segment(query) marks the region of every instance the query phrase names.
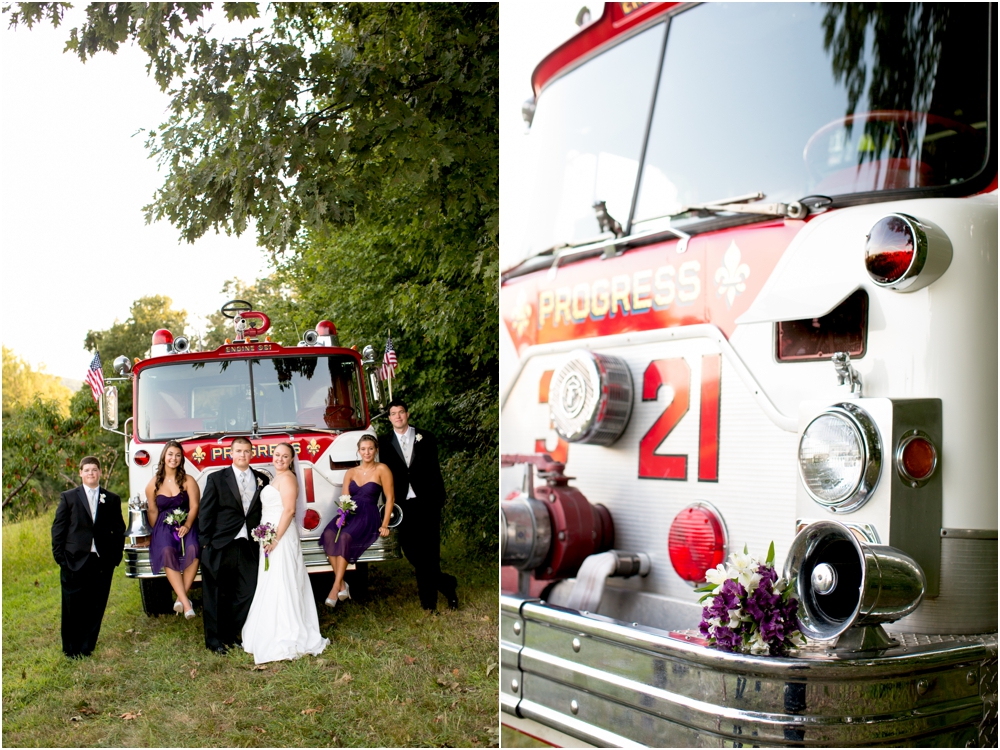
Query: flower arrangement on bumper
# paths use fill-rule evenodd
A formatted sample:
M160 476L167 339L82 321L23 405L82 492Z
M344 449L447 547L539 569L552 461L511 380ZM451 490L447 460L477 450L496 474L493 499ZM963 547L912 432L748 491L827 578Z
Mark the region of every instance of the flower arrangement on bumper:
M706 583L695 591L705 593L700 600L704 605L699 631L715 646L721 650L757 654L783 655L787 648L804 645L805 639L800 632L797 614L799 602L791 595L793 588L789 582L779 577L774 568L774 545L772 541L765 563L749 555L746 546L742 554L733 552L730 556L728 566L722 564L706 571Z

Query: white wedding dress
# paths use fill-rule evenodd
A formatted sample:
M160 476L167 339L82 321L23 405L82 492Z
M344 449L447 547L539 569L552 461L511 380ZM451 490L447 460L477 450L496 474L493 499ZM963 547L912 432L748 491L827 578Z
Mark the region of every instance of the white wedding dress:
M319 655L330 642L320 634L317 610L302 555L296 522L294 518L270 555L269 569L265 572L265 557L261 549L256 590L242 634L244 651L253 654L256 664L298 658L306 654ZM281 494L272 486L265 486L261 492L262 511L261 524L270 523L277 529L282 510Z

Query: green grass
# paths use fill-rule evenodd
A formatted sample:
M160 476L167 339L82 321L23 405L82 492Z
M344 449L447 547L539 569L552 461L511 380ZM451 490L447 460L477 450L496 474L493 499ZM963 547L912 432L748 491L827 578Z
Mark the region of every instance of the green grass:
M76 662L62 656L59 627L61 600L58 569L50 554L51 514L3 527L3 746L466 746L496 746L498 737L496 566L459 560L446 547L443 567L460 576L461 609L428 616L419 606L412 570L404 560L370 566L368 597L319 611L321 632L332 640L324 655L254 667L252 657L240 651L221 657L204 649L201 615L189 622L178 616L147 617L143 612L137 583L117 571L97 648L92 658Z

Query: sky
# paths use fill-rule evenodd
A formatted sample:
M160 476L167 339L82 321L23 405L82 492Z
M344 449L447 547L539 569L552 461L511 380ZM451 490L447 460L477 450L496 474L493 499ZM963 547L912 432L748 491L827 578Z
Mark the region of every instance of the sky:
M131 304L141 296L160 294L172 298L175 308L187 310L190 328L204 331L204 318L226 301L220 288L231 277L251 281L269 273L268 253L257 247L252 229L239 238L210 234L191 245L179 241L179 232L165 221L146 226L142 211L164 178L144 148L143 128L154 128L166 119L168 98L145 72L147 57L131 44L114 54L101 53L84 64L74 55L61 52L70 31L83 17L78 9L57 30L46 24L10 30L5 15L0 22L0 136L4 145L0 161L0 340L20 357L58 376L81 380L93 355L82 347L88 330L102 330L128 317ZM554 0L544 3L504 0L501 4L501 247L516 225L517 207L532 174L521 104L531 96L530 73L541 58L578 30L574 21L583 1ZM240 27L216 20L228 36L238 35ZM597 16L602 6L590 3Z
M0 136L4 145L0 155L0 335L3 344L34 366L44 364L48 373L81 381L93 355L82 347L88 330L100 330L128 317L131 304L141 296L159 294L172 298L175 309L184 309L196 329L204 330L204 318L226 301L220 288L230 278L252 281L268 273L268 255L257 247L253 230L238 238L212 234L192 244L179 243L179 232L165 221L146 226L142 211L163 179L146 153L141 129L155 127L165 120L168 98L145 72L146 56L135 47L125 46L115 55L101 53L84 64L72 53L62 54L66 38L78 21L70 18L57 30L46 24L10 31L6 14L0 21Z

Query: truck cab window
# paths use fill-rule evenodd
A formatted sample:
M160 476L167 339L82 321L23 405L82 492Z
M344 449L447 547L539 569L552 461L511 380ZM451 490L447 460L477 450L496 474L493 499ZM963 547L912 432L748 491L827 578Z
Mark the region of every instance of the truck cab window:
M674 213L685 206L761 191L771 200L793 201L809 195L837 195L954 184L972 178L983 168L987 156L989 16L988 4L884 4L871 7L837 3L789 4L706 3L681 13L672 19L634 220L643 222Z

